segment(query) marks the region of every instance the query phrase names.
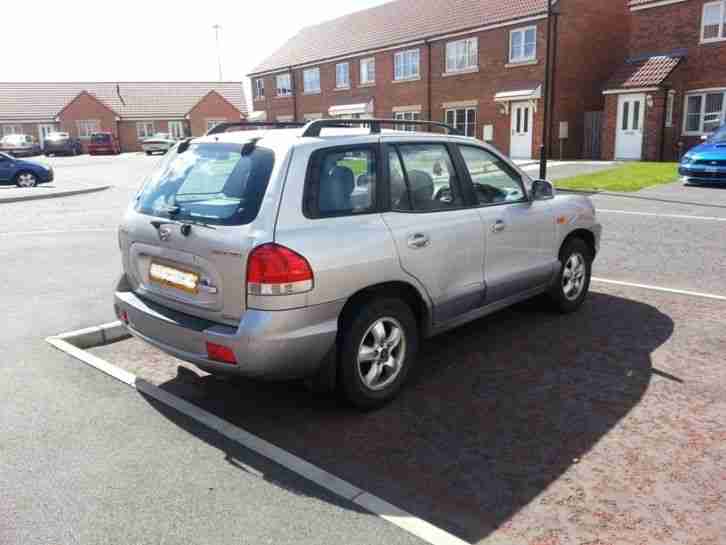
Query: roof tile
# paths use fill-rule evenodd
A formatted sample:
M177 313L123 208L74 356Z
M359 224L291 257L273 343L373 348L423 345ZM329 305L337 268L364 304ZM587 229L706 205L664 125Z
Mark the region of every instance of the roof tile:
M543 14L547 12L547 0L397 0L303 29L263 62L255 68L252 74L279 70L288 67L405 43L457 31Z
M648 57L644 59L630 60L620 67L606 85L606 89L624 89L633 88L652 87L661 85L668 77L678 65L681 61L681 57L675 56L661 56Z
M66 105L84 91L95 97L123 118L153 118L158 119L183 117L206 95L213 89L236 107L243 115L248 112L241 82L137 82L37 83L12 83L0 82L0 121L25 120L29 121L54 119Z

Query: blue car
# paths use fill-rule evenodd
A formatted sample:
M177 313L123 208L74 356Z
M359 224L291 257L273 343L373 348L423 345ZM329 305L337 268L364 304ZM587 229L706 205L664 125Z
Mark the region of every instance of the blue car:
M726 124L710 136L704 143L690 150L681 160L679 172L686 184L700 184L721 183L726 184Z
M0 183L13 183L20 187L33 187L39 184L52 182L54 178L54 173L53 168L34 161L25 160L21 160L4 153L0 153Z

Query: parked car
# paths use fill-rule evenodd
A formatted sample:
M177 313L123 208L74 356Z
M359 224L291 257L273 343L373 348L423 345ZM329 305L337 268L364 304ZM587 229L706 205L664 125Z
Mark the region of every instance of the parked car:
M18 134L6 135L0 141L0 151L15 156L15 157L41 155L41 150L40 146L36 141L34 137L30 135Z
M154 153L160 153L165 154L178 142L168 133L158 133L153 136L142 141L142 148L146 155L151 155Z
M363 409L376 408L395 397L416 361L421 340L532 297L546 293L556 310L573 313L583 303L589 290L592 263L598 251L601 231L591 200L578 194L557 195L548 181L532 180L496 149L474 138L419 132L380 131L380 125L396 125L396 120L368 120L373 129L333 128L342 121L317 120L303 128L215 133L179 144L160 165L130 204L118 232L124 270L115 292L115 311L133 335L210 373L277 379L307 378L316 386L337 384L347 401Z
M44 147L43 151L46 156L63 154L61 155L79 155L83 151L80 139L74 138L68 133L62 132L55 132L47 135L44 142Z
M692 149L684 155L680 163L679 172L685 184L726 183L726 124L712 134L700 145Z
M18 187L22 187L26 188L33 187L41 183L48 183L54 181L54 173L53 168L35 161L21 160L7 154L0 152L0 183L15 183Z
M119 142L117 136L110 132L98 132L91 135L89 143L87 147L89 155L106 154L117 154L121 153Z

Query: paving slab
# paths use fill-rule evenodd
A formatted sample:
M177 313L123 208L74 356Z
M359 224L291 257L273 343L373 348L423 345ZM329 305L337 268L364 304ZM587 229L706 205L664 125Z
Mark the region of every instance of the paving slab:
M501 544L521 543L718 544L726 533L726 396L726 341L722 335L726 304L648 291L597 286L581 312L570 316L553 315L536 302L520 305L425 342L419 366L401 397L382 411L364 415L341 406L333 397L315 396L298 383L279 384L216 378L133 339L96 349L91 352L232 423L265 439L374 494L472 543ZM181 427L188 426L172 409L157 409Z

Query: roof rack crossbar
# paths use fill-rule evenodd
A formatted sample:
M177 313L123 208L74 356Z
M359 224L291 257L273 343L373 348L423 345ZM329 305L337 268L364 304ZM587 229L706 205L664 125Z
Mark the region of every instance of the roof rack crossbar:
M233 128L249 129L254 128L271 128L275 129L296 128L301 128L305 127L305 123L287 122L225 122L216 125L207 132L207 136L227 132L228 129Z
M380 118L351 118L347 119L341 118L336 119L335 118L314 120L306 125L302 137L319 137L323 128L336 128L356 126L368 126L371 130L371 134L380 134L382 125L407 126L416 126L439 127L447 130L449 135L462 135L461 131L447 124L433 121L417 120L386 119Z

